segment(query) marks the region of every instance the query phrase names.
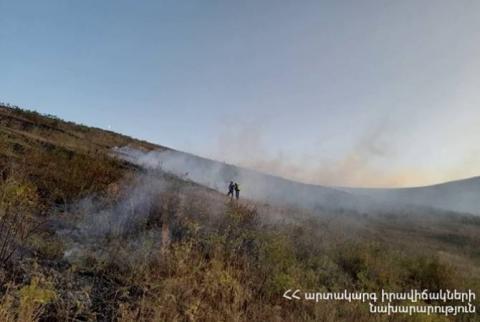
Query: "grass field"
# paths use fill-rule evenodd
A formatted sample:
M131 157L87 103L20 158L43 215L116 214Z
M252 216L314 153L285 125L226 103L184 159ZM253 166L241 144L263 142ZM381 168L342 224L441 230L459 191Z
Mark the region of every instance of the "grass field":
M397 292L427 289L434 292L442 289L473 290L480 297L480 217L430 209L406 209L400 212L313 211L270 205L252 201L230 202L223 194L166 173L145 170L111 156L111 148L118 146L129 146L143 150L161 150L166 148L111 132L63 121L57 118L7 106L0 106L0 280L0 321L451 321L480 321L478 315L443 316L439 315L372 315L367 303L332 301L290 301L282 297L287 289L297 289L312 292L331 292L340 291L377 292L382 289ZM415 305L445 304L438 301L426 301Z

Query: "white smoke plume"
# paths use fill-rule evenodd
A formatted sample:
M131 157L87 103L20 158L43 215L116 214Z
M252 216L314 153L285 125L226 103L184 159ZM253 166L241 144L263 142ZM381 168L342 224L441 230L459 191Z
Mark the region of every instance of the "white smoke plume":
M155 151L146 152L128 147L122 147L115 150L116 154L122 158L147 169L156 169L172 173L183 178L225 193L230 180L240 183L241 190L241 196L258 201L291 205L297 207L313 209L329 209L333 210L346 209L360 212L381 209L395 209L411 206L438 208L450 211L480 214L480 205L476 197L480 189L480 179L474 179L442 185L420 188L392 189L367 189L341 188L304 184L247 169L173 150Z
M171 173L184 179L203 185L226 194L229 181L239 182L242 197L258 201L286 204L304 208L326 208L335 209L344 208L357 209L362 206L360 199L350 193L327 187L304 184L291 181L278 177L261 173L253 170L237 167L228 164L199 157L190 154L172 150L146 152L128 147L115 148L116 155L132 163L151 170L159 170Z

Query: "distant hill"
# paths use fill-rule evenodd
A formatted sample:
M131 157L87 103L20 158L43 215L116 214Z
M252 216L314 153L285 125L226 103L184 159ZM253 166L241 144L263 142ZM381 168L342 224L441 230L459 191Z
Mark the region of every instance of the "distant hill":
M358 195L368 196L368 197L385 202L399 202L438 208L459 212L464 212L480 215L480 176L468 179L460 180L430 186L409 188L387 189L378 189L344 188L344 190Z

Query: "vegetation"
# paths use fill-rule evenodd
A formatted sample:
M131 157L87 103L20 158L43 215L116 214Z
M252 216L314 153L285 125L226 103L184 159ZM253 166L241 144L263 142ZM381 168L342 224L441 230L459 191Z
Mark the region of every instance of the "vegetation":
M221 194L163 173L156 173L155 189L149 188L148 208L124 201L132 196L131 187L141 186L144 178L152 175L110 156L110 149L115 146L129 145L144 149L163 148L112 133L77 125L32 112L4 107L0 109L0 163L2 171L0 179L0 278L0 321L347 321L470 321L479 320L478 316L372 315L365 303L330 301L311 302L287 300L281 296L288 288L312 291L352 291L377 292L382 289L398 292L411 290L472 289L480 296L480 221L474 217L428 210L420 212L362 214L353 212L315 213L247 202L228 202ZM130 214L127 221L118 221L120 210Z

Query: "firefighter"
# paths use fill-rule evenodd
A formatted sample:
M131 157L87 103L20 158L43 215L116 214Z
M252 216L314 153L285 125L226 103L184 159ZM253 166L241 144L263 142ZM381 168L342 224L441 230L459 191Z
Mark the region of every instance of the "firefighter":
M232 199L233 199L235 187L235 183L234 185L233 181L230 181L230 183L228 187L228 191L227 196L228 196Z
M239 184L235 182L234 187L236 199L238 200L240 195L240 191Z

